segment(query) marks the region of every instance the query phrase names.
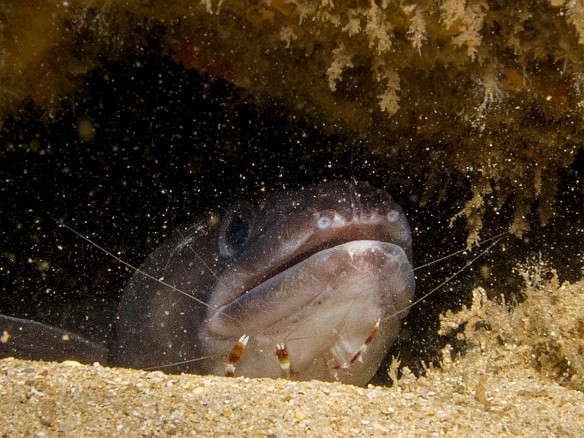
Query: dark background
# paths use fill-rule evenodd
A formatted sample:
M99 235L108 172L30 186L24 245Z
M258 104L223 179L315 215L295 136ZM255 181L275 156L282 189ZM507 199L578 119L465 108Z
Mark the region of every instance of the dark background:
M398 160L391 165L367 152L367 140L346 134L324 135L323 129L293 115L276 103L257 108L252 97L226 82L185 69L152 47L146 56L119 63L105 63L86 77L84 85L49 114L36 112L33 103L23 103L22 109L5 123L7 129L0 137L0 166L2 206L0 214L1 251L0 260L0 313L43 321L99 340L114 320L116 304L132 271L58 224L60 220L137 267L176 226L200 219L206 212L219 210L239 198L260 199L263 194L329 179L358 179L385 189L406 209L414 235L415 265L421 265L465 247L466 233L462 219L449 229L449 220L471 196L465 182L452 177L440 202L438 194L422 207L418 203L424 191L424 175L406 173ZM562 192L557 205L560 214L544 229L531 217L532 231L521 239L509 235L461 275L412 310L393 353L415 369L418 362L438 359L439 349L447 340L435 336L439 312L468 303L473 284L482 284L492 297L504 292L512 299L520 299L521 280L512 270L520 262L540 254L558 269L562 279L576 280L581 274L584 227L582 219L584 161L582 153L562 177ZM430 291L480 252L482 247L416 272L418 297ZM482 235L486 238L506 230L512 215L512 207L506 206L497 214L485 213ZM481 267L490 271L489 277L480 276Z

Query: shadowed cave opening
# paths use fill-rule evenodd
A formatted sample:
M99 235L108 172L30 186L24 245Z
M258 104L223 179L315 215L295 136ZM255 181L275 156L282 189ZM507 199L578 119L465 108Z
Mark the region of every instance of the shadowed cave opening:
M444 189L443 200L439 196L420 206L425 180L423 174L412 174L397 162L391 166L362 146L370 140L345 134L327 135L319 126L290 113L276 102L268 107L256 107L253 97L224 81L184 69L151 46L149 56L107 63L87 74L84 85L63 101L56 112L47 116L28 104L7 121L1 147L4 206L0 218L4 244L0 271L4 292L0 299L0 313L33 319L70 330L96 340L112 335L109 328L114 323L117 301L132 272L71 233L57 226L60 219L136 267L173 229L240 199L260 199L263 193L301 186L325 179L360 179L387 190L407 212L414 237L414 261L415 267L464 248L467 232L461 219L450 229L447 224L469 197L469 187L462 178L452 177ZM473 285L484 285L495 296L505 292L510 299L520 299L521 279L511 271L516 264L541 252L559 271L561 279L576 280L581 273L578 257L565 249L583 240L584 229L577 205L582 196L582 153L564 174L558 204L560 214L545 229L537 226L521 239L509 235L444 288L413 308L391 353L415 371L421 371L420 362L438 361L440 349L448 340L437 338L438 313L468 303ZM418 297L433 289L481 251L482 247L416 272ZM513 212L511 206L496 211L485 209L483 238L505 231ZM387 372L384 364L374 382L387 384Z

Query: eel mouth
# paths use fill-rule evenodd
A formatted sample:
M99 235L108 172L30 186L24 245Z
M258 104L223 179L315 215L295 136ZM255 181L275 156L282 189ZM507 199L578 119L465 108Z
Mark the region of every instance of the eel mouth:
M308 214L299 214L277 225L269 232L264 233L239 257L226 266L221 272L213 290L210 295L209 304L215 309L219 309L247 294L265 282L271 282L281 274L308 260L321 252L353 242L364 241L390 243L400 247L411 264L411 250L408 242L402 242L401 233L396 233L393 212L375 212L368 215L354 215L349 219L345 219L340 214L327 212L326 215L312 213ZM320 218L332 218L327 226L323 228Z
M260 283L220 308L207 319L205 339L208 353L221 352L225 356L244 333L250 340L245 353L237 365L237 374L252 377L282 377L274 352L276 345L285 345L290 355L296 377L302 379L306 376L323 380L340 380L349 383L363 384L370 379L399 331L400 321L406 314L414 294L414 279L412 267L403 249L395 244L373 240L352 240L313 253ZM375 327L380 328L357 364L354 360Z
M212 330L218 335L229 337L241 334L258 332L281 321L290 319L290 315L296 315L293 319L302 320L301 315L308 306L319 306L331 312L328 306L339 305L343 309L345 302L350 306L352 301L361 299L370 301L372 308L389 309L397 316L403 317L412 295L409 290L405 299L394 296L407 288L412 267L403 249L395 244L372 240L351 240L351 241L320 249L310 254L299 254L299 259L288 265L238 296L215 311L210 321L222 322ZM375 312L379 318L383 318L384 311ZM340 315L350 309L334 311Z

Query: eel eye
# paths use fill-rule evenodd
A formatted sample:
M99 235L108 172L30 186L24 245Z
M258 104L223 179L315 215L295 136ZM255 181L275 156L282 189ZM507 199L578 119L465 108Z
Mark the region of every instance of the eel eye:
M239 253L244 246L248 242L253 222L253 214L251 208L246 205L238 205L227 212L222 221L219 238L219 247L220 253L223 258L229 258Z

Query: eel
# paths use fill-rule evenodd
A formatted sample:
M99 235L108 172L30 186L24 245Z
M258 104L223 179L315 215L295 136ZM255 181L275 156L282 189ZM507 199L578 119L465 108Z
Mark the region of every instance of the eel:
M153 252L133 275L123 293L118 308L115 341L108 348L71 333L37 322L0 315L0 357L13 356L29 359L95 361L108 365L142 369L158 369L170 373L187 373L334 381L364 386L375 373L397 336L414 297L415 282L412 264L412 238L406 214L388 193L363 182L330 181L305 187L299 190L270 194L257 206L240 200L220 215L212 215L206 220L178 229Z

